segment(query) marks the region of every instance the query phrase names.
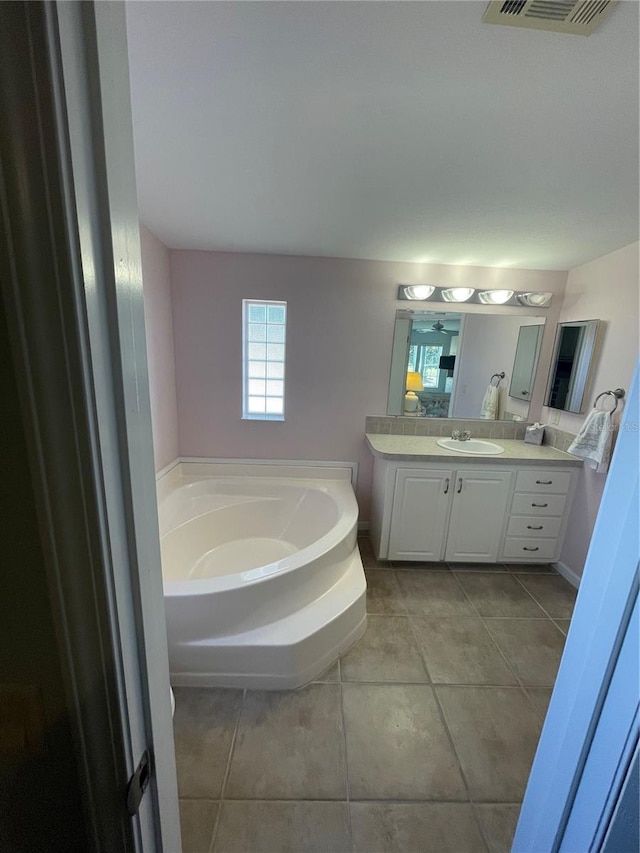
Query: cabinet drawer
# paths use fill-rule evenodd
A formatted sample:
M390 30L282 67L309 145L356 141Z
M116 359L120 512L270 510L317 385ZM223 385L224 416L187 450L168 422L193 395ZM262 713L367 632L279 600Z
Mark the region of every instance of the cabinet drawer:
M511 516L509 520L507 532L508 537L546 538L557 537L559 534L562 521L561 517L543 517Z
M531 493L529 494L514 494L512 502L511 513L516 515L533 516L560 516L563 514L566 501L566 495L556 495L550 494L546 495Z
M506 537L503 553L503 559L506 560L516 559L521 560L529 559L537 561L551 560L555 558L557 547L557 539L546 539L524 538Z
M571 481L571 473L564 471L544 470L536 468L529 470L522 470L518 472L516 481L515 492L520 493L567 494Z

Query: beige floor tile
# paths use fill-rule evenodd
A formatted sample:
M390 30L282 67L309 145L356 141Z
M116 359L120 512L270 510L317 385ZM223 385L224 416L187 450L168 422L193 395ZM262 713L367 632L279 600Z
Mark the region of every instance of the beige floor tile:
M214 847L214 853L350 853L348 808L346 803L314 802L251 802L224 801Z
M476 616L475 612L458 583L455 576L450 572L437 571L424 573L414 570L398 571L396 572L408 613L415 615L438 616Z
M316 678L315 677L314 682L323 683L333 683L340 682L340 661L338 660Z
M429 681L418 646L407 617L385 616L369 616L365 634L341 660L342 681L415 682L421 684Z
M352 832L353 836L353 853L453 853L485 853L486 848L479 830L471 805L460 803L351 803Z
M212 839L218 807L218 803L208 800L180 800L180 821L182 841L182 853L208 853Z
M450 569L447 563L442 561L438 562L410 561L395 560L390 562L395 569L410 569L426 571L449 571Z
M542 687L553 687L562 654L565 638L559 629L549 620L527 619L486 619L485 624L510 665L525 686Z
M365 569L367 585L367 613L372 614L406 614L406 608L395 571L380 569L371 570Z
M496 805L479 805L475 807L485 838L488 844L490 853L511 853L512 843L516 828L520 810L520 805L498 804Z
M221 794L222 785L234 732L242 699L242 691L210 688L174 688L176 703L174 722L175 749L179 792L181 797L218 799Z
M437 706L430 687L419 685L372 685L343 683L343 694L350 793L352 799L432 799L465 800L467 796L454 754L438 713Z
M483 616L510 617L544 617L544 613L513 576L507 573L500 574L460 572L456 574L465 591L479 612Z
M526 688L525 692L528 695L534 706L543 719L546 715L551 697L552 693L552 688Z
M249 691L244 700L225 796L230 799L340 799L346 797L345 765L339 684L312 684L303 690L286 692Z
M472 798L477 801L504 802L519 802L523 795L540 733L541 722L521 689L494 687L457 687L439 686L434 688L441 704Z
M480 618L468 617L411 617L411 622L433 683L509 685L518 683Z
M570 619L555 619L553 620L560 629L565 636L567 636L571 621Z
M520 574L518 579L522 584L540 604L545 611L553 618L564 619L570 619L572 615L577 592L564 578L557 575L548 576L540 575L528 575Z

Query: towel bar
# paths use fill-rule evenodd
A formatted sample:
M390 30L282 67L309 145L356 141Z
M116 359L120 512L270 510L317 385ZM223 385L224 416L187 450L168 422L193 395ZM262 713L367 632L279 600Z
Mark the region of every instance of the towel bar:
M608 395L615 397L615 403L614 407L611 411L611 413L615 412L618 407L618 401L624 398L626 393L625 390L626 389L618 388L614 390L607 390L597 395L595 399L593 405L596 409L598 400L602 397Z
M493 374L490 379L490 384L492 383L494 378L498 377L498 380L495 387L497 387L500 385L500 381L505 378L506 373L503 370L502 372Z

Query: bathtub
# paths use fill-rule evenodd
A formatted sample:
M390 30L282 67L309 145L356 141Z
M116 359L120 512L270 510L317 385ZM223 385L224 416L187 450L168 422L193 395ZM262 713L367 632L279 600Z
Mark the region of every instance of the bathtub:
M181 462L158 480L158 501L164 594L172 685L181 686L227 686L279 689L300 687L321 673L361 636L366 626L366 583L357 544L357 506L351 483L351 468L207 462Z

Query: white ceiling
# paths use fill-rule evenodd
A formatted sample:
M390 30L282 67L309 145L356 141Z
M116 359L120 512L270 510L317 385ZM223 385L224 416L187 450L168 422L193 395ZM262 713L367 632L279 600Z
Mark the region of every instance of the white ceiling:
M170 247L566 270L638 239L638 2L620 2L599 31L589 38L481 24L484 2L339 2L127 2L127 9L137 176L141 220Z

